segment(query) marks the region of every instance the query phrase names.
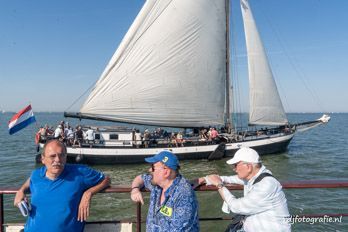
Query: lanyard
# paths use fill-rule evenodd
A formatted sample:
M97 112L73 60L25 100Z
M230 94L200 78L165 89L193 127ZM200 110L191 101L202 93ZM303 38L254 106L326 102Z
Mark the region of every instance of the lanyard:
M178 176L175 180L174 186L170 186L171 189L167 196L165 196L165 199L163 203L159 205L158 209L157 207L157 203L160 202L161 197L160 195L158 199L155 203L154 208L154 214L153 214L155 219L156 225L158 221L158 217L157 216L159 212L160 212L162 208L166 206L166 204L171 196L173 196L173 195L177 188L177 184L180 182L181 178L181 176ZM161 195L163 190L162 188Z

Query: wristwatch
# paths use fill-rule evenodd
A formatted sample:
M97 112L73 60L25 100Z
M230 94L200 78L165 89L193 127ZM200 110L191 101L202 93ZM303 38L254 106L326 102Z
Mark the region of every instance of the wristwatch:
M220 189L224 187L224 184L222 183L220 183L215 186L219 189Z

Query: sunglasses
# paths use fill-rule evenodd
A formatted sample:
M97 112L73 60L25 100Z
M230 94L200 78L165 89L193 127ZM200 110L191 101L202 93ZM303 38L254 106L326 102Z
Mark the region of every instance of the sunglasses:
M250 163L240 161L240 162L237 163L232 165L232 166L235 170L239 164L248 164Z
M154 170L163 169L167 169L167 168L163 166L159 167L155 167L153 163L151 166L151 171L154 172L156 171Z

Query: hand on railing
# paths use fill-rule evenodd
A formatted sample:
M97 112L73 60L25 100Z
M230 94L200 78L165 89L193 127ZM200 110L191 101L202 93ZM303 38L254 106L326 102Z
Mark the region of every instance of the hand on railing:
M212 185L216 186L220 183L222 183L222 181L219 175L211 174L213 175L209 175L204 178L205 180L207 185Z
M216 186L217 185L222 182L222 181L219 175L212 174L214 175L210 175L203 177L201 177L196 179L190 180L191 185L193 189L195 189L200 186L203 185L209 186L212 185Z
M143 205L144 203L142 194L139 188L132 188L131 193L131 197L132 201L139 203L137 202L139 202Z

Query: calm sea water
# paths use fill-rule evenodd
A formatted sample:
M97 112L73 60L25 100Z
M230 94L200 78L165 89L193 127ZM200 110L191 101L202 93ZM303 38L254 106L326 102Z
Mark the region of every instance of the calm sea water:
M328 125L319 127L296 135L290 144L286 152L279 154L263 156L263 162L279 180L348 180L348 114L332 114L332 119ZM34 124L11 136L7 132L7 122L12 117L11 113L0 114L0 188L11 187L19 187L29 176L31 171L40 166L34 163L36 152L34 141L34 135L38 126L46 124L55 125L62 119L62 113L36 113L38 124ZM291 215L304 214L330 214L348 213L348 189L323 189L285 190ZM135 207L129 198L129 194L98 194L93 198L91 215L90 220L115 220L135 217ZM205 160L196 160L194 161L181 161L182 174L189 179L213 173L224 175L232 174L231 169L226 165L225 160L213 161L209 162ZM145 163L132 165L92 166L110 175L113 184L124 184L129 185L135 176L145 172L148 167ZM226 216L220 210L222 202L217 192L211 192L203 193L197 193L199 200L201 217L217 217ZM348 218L343 217L341 222L333 223L294 223L292 231L348 231ZM14 195L5 195L5 222L23 222L24 219L12 204ZM201 231L224 231L226 223L214 222L201 222ZM321 114L289 114L290 121L297 122L319 118ZM71 124L76 125L79 121L68 119ZM147 205L143 209L143 217L146 216ZM236 191L237 196L242 195L241 191ZM84 124L93 124L86 120Z

